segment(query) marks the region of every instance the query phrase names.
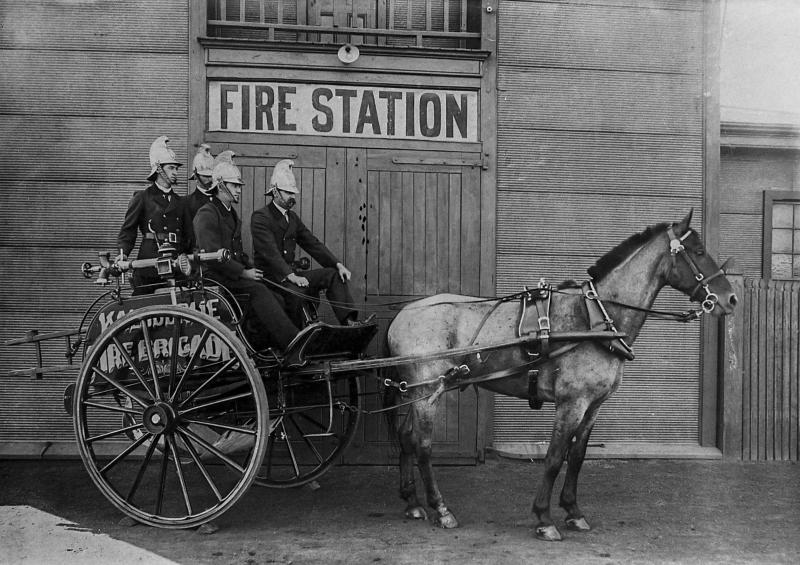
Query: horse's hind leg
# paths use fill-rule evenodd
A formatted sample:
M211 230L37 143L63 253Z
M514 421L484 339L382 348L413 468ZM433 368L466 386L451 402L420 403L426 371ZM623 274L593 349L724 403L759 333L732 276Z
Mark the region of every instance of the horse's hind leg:
M536 537L546 541L559 541L563 539L560 532L554 524L550 514L550 505L553 487L573 438L585 412L585 408L577 403L564 403L557 407L551 438L547 453L544 461L545 471L533 504L533 511L539 520L535 528Z
M589 531L590 527L577 503L577 487L578 477L584 460L589 438L599 411L599 404L595 407L591 407L584 416L583 420L576 433L574 440L569 449L567 457L567 467L564 485L561 492L559 505L567 512L566 525L568 529L579 531Z
M426 496L428 505L435 510L434 524L443 528L458 528L458 522L454 515L445 505L434 474L431 461L432 447L433 424L436 406L423 400L414 405L412 413L414 430L413 434L418 467L426 490Z
M400 495L406 502L405 517L413 519L427 519L427 514L424 508L418 500L414 476L414 460L415 450L413 438L413 423L410 410L404 414L397 414L398 420L398 427L397 432L400 445L400 456L399 460L400 474Z

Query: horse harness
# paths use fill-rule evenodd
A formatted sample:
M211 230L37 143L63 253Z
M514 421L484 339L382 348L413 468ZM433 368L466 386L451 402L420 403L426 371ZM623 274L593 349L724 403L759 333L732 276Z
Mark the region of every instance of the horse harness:
M410 384L385 379L382 384L396 388L403 394L412 388L437 384L436 390L426 396L405 402L394 407L398 407L425 399L430 404L434 404L444 392L457 388L464 389L470 385L505 378L527 372L528 379L529 405L534 409L540 409L544 402L537 395L539 369L535 368L548 360L564 354L578 346L579 342L572 342L553 349L551 342L550 307L554 287L542 279L536 288L527 288L521 293L499 299L484 315L469 342L472 346L489 318L502 303L518 298L520 303L520 314L517 333L519 338L535 335L536 339L526 343L528 362L509 368L468 378L472 371L469 365L463 364L452 367L442 375L430 380ZM582 285L583 292L588 314L590 331L602 331L606 336L611 332L615 337L603 339L611 352L628 360L635 358L633 352L619 333L598 296L591 279ZM480 365L487 360L477 351L474 356Z
M541 279L536 288L525 287L523 292L498 299L484 315L469 341L472 346L489 318L501 304L518 298L520 302L520 313L517 333L520 338L535 335L536 339L526 344L529 360L521 365L471 378L466 378L472 371L467 364L454 366L435 379L409 384L404 381L399 383L386 378L383 382L384 386L394 386L403 394L414 387L438 384L434 392L422 397L399 404L397 408L426 398L431 405L446 391L458 388L462 390L470 385L509 377L527 371L529 404L532 409L540 409L545 402L538 397L538 366L549 360L564 354L579 346L577 341L552 349L550 339L551 330L550 309L552 294L559 289ZM580 285L587 311L589 330L605 333L601 339L610 352L628 361L634 360L635 354L615 326L593 283L590 279ZM682 244L692 233L691 229L678 238L671 225L667 231L669 236L672 265L668 278L677 267L677 255L683 256L698 283L689 296L692 301L701 289L707 293L701 304L703 313L710 313L720 298L708 288L710 281L725 274L723 267L710 276L705 276ZM691 315L660 312L609 301L620 306L673 317L677 320L686 322L699 317L700 312L691 311ZM474 355L480 364L485 362L479 350ZM605 338L611 332L611 339Z

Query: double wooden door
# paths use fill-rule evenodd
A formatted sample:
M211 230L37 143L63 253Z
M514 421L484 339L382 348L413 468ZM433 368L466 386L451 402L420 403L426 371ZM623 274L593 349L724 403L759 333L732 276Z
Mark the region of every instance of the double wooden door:
M232 144L222 147L236 150L246 184L241 205L245 249L251 249L250 218L252 212L271 201L267 193L274 164L282 158L292 158L300 192L296 209L306 224L352 272L351 287L357 306L378 314L380 332L369 352L376 356L386 356L385 333L397 310L397 303L441 292L479 294L481 261L481 163L479 154L453 153L451 158L437 152L341 147L275 146ZM477 458L478 426L476 394L470 390L461 393L449 392L440 404L435 436L437 461L468 461ZM366 415L345 462L383 463L394 459L383 416ZM378 378L365 379L366 409L380 408L380 383ZM330 315L329 309L323 305L322 316Z

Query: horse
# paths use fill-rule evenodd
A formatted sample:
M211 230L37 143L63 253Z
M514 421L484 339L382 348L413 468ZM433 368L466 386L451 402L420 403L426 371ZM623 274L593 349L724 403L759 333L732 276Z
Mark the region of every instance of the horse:
M399 445L400 495L406 502L405 516L414 519L427 519L427 514L417 497L413 464L414 457L425 488L428 504L435 512L434 523L443 528L459 527L457 519L444 502L432 468L432 433L437 401L447 378L455 373L465 374L465 362L471 383L495 393L555 403L555 415L541 483L533 501L532 512L536 516L535 537L551 542L564 539L551 518L550 506L554 483L566 459L567 469L559 504L566 512L566 528L581 532L591 529L577 502L577 485L589 438L602 404L620 386L625 361L632 358L629 346L635 341L660 290L667 284L688 296L692 302L702 302L702 312L718 316L730 314L738 301L724 272L706 252L699 235L690 225L692 210L681 222L657 224L629 237L590 267L588 285L567 282L551 289L546 310L541 304L537 305L539 320L534 336L555 337L557 330L588 330L599 314L601 327L626 336L622 339L591 339L566 343L547 343L549 354L524 344L506 346L488 351L479 348L521 340L520 302L443 293L404 305L390 325L386 338L391 356L419 356L421 362L393 367L397 381L387 382L384 406L394 408L389 431ZM530 387L532 364L538 372L534 387Z

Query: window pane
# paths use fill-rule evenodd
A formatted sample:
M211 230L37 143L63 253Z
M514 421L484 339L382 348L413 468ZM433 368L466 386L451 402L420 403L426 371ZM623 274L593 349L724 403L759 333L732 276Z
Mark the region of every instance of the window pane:
M794 210L794 221L793 223L794 227L800 229L800 204L796 204L793 206Z
M778 279L788 279L792 277L792 255L788 254L772 254L772 277Z
M793 230L789 229L773 229L772 234L772 253L792 253Z
M772 224L774 228L789 228L793 227L793 218L794 206L791 204L773 204L773 219Z
M800 279L800 255L794 255L793 258L793 268L792 277L796 279Z

